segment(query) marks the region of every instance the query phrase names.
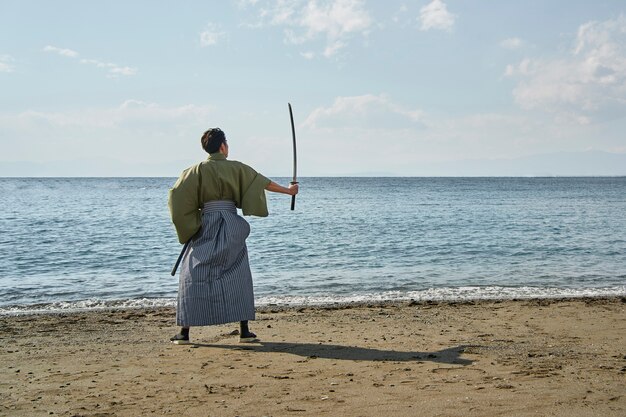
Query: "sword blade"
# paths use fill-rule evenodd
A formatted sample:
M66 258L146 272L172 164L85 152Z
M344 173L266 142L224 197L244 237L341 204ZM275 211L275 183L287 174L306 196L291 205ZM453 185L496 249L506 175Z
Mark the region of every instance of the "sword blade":
M293 173L292 180L291 184L297 184L297 160L296 141L296 137L294 121L293 116L292 107L290 103L288 103L291 125L292 132L293 154ZM293 194L291 204L291 210L295 210L295 200L296 196Z

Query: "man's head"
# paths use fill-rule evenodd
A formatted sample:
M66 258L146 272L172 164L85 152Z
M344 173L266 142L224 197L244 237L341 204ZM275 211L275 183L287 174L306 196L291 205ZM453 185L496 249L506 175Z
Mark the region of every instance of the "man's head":
M212 128L205 131L201 139L201 143L203 148L206 152L210 154L222 151L227 157L228 147L224 132L218 128Z

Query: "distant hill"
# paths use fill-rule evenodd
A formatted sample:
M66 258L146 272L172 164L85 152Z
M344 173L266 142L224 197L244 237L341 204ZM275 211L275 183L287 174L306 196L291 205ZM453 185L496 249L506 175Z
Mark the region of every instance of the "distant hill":
M626 154L622 154L599 151L587 151L585 152L569 152L542 154L510 159L479 159L454 161L426 164L415 167L411 175L424 176L569 176L626 176Z

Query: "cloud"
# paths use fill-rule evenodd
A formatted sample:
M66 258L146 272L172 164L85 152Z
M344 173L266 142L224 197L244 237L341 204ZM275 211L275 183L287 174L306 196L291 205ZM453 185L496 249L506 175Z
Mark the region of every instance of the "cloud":
M524 41L519 38L515 37L511 38L509 38L505 39L500 42L500 46L503 48L512 50L521 48L524 44Z
M328 44L324 50L323 55L328 58L332 57L336 54L343 48L347 45L345 42L337 40L330 44Z
M107 77L112 78L116 77L120 75L127 76L131 76L137 74L137 69L132 67L124 66L120 66L116 64L112 63L104 62L92 59L81 59L80 62L82 64L92 65L98 68L104 68L108 70Z
M533 115L510 113L473 113L456 116L429 114L418 108L401 105L385 94L366 94L358 96L337 97L327 105L314 109L297 128L306 140L301 141L303 166L313 166L326 175L340 175L369 172L373 170L411 175L421 172L423 163L478 158L507 158L535 152L557 151L566 143L570 148L584 129L569 127L561 132L554 123ZM544 138L550 138L547 144Z
M324 44L322 55L328 58L335 56L343 49L349 45L349 40L356 35L366 36L371 28L373 21L362 0L328 0L324 1L314 0L305 1L301 0L271 0L264 2L253 2L245 3L243 7L250 6L257 10L260 21L251 27L277 26L283 28L285 43L297 45L323 40Z
M220 30L219 27L212 23L210 23L206 26L205 30L200 33L200 43L202 47L212 46L218 44L219 40L225 37L226 33Z
M114 63L91 59L83 59L78 60L82 64L92 65L98 68L107 69L107 78L115 78L119 76L131 76L137 74L138 70L135 68L127 66L122 66ZM43 52L50 52L59 54L59 55L73 59L78 59L79 53L70 49L60 48L49 45L43 48Z
M414 157L423 143L420 138L425 131L423 120L424 115L420 109L408 108L396 102L390 97L384 94L366 94L355 96L339 96L327 105L314 108L297 128L305 139L300 144L303 166L315 167L316 172L325 175L343 175L376 171L397 172L409 160L415 161Z
M0 72L2 72L9 73L14 71L14 65L13 67L14 58L9 55L0 55Z
M45 52L53 52L66 57L75 58L79 56L79 53L75 51L70 49L60 48L49 45L43 48L44 53Z
M314 109L297 128L304 139L298 145L302 150L302 167L313 167L326 175L342 175L374 171L401 173L405 175L419 174L424 169L422 165L439 161L449 161L473 159L511 158L540 153L585 150L592 136L594 149L616 150L623 145L623 136L619 130L604 130L600 135L597 126L568 123L555 123L551 114L538 114L505 110L501 112L469 113L454 115L424 112L414 106L404 106L385 95L366 94L360 96L338 97L326 105ZM455 165L450 162L449 169Z
M110 76L122 75L127 76L134 75L137 73L137 69L135 68L124 66L126 67L121 67L114 64L113 63L111 68L110 66L109 72Z
M48 160L63 159L70 155L75 159L90 158L97 154L99 157L130 161L134 160L146 162L171 159L172 155L182 159L195 155L202 154L199 144L199 137L206 128L207 120L214 119L216 110L213 106L203 106L192 104L170 106L133 99L129 99L116 106L100 108L80 108L64 111L40 111L30 110L14 113L0 113L0 131L7 133L0 136L0 148L11 149L11 157L16 160Z
M594 21L586 23L580 26L572 49L558 58L550 59L540 59L526 58L517 64L507 65L505 72L506 76L518 79L518 83L513 92L514 99L523 109L537 109L554 113L560 118L572 120L584 125L597 118L618 117L626 113L626 18L621 14L619 17L600 22Z
M420 9L420 15L418 19L421 23L421 30L426 31L433 29L450 31L453 27L455 23L456 15L449 13L446 4L440 0L433 0L432 2Z
M205 106L187 105L176 107L167 107L156 104L133 99L128 99L116 107L108 108L94 108L63 112L43 112L30 110L12 116L20 126L33 126L42 125L52 128L65 128L72 127L84 129L108 129L134 125L140 122L161 123L179 120L192 121L204 121L214 111L212 107ZM4 120L0 119L3 125L8 123L8 117Z
M423 114L421 110L411 110L395 103L388 96L367 94L359 96L337 97L331 107L319 107L310 114L303 123L303 127L311 129L338 128L361 129L374 129L403 128L409 126L415 127L420 125Z
M391 20L395 23L401 22L400 21L400 19L402 15L406 14L409 10L406 4L401 4L395 13L392 15Z

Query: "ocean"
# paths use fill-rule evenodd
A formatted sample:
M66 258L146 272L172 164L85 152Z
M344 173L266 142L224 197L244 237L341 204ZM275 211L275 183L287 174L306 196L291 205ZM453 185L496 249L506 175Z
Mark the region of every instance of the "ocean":
M252 229L248 244L257 305L298 305L395 300L495 299L626 295L626 177L538 178L302 178L294 212L290 210L290 196L268 193L270 216L266 218L246 217ZM180 251L167 207L167 195L176 178L0 178L2 205L0 213L0 314L64 311L124 307L150 307L174 305L178 282L169 273ZM274 178L285 185L289 179Z

